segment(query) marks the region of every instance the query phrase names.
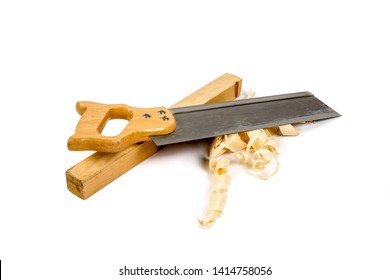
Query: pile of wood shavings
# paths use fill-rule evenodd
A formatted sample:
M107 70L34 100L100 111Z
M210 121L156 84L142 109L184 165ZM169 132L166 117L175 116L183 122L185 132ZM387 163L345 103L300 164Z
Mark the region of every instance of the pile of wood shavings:
M246 132L220 136L215 138L210 148L209 157L209 167L213 175L211 192L210 193L210 202L205 216L203 220L198 220L201 226L206 227L211 227L222 214L226 203L228 190L231 178L228 174L229 165L231 160L240 162L251 167L253 174L259 178L265 180L275 175L279 167L279 163L277 159L278 155L278 151L279 139L275 136L297 136L300 132L290 124L282 126L255 130ZM225 157L219 158L222 154L232 153L230 157ZM271 170L267 168L273 162ZM251 91L250 98L255 94Z

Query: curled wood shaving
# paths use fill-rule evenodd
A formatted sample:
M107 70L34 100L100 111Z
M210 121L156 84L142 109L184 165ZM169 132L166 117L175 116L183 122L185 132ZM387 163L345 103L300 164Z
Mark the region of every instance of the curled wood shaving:
M215 158L223 154L227 150L226 147L225 143L223 143L223 136L217 136L219 137L215 137L213 142L210 148L209 155L210 160L209 161L209 167L212 172L215 168L216 162Z
M217 176L223 175L227 173L230 163L230 161L226 158L221 158L217 163L214 172L214 179Z
M278 125L277 127L273 127L264 129L268 136L270 137L276 134L279 129Z
M205 227L211 227L215 223L216 219L222 215L226 202L227 198L227 193L231 178L227 173L229 165L229 161L227 158L223 158L216 162L216 165L214 169L213 184L211 190L210 199L210 203L204 220L198 220L201 225Z
M227 200L227 192L230 184L231 178L228 174L229 162L229 158L225 157L216 159L226 153L232 153L231 158L252 168L252 174L261 179L268 179L277 173L279 167L278 156L278 149L279 142L275 135L286 136L297 136L300 132L290 124L281 126L254 130L241 133L232 134L216 137L211 145L209 153L209 167L213 174L213 181L210 196L210 201L208 209L203 220L198 220L201 225L205 227L211 227L222 214ZM250 91L249 97L254 97L254 92Z
M246 164L251 163L252 159L252 155L250 153L243 151L239 152L237 152L233 155L233 159L234 159Z
M248 136L249 140L247 144L246 151L249 152L250 152L252 148L255 150L256 150L263 146L265 142L267 142L269 137L265 129L259 129L258 130L250 131L246 132L247 136Z
M253 154L252 167L253 174L261 179L268 179L274 175L275 175L279 168L279 163L277 157L278 153L275 146L270 143L265 144L262 148L258 150ZM269 173L266 173L265 170L266 166L273 160L275 160L275 166L273 171Z
M286 136L298 136L300 131L294 128L291 124L288 124L286 125L279 126L279 131L281 135Z
M237 134L224 135L224 140L226 148L227 149L232 152L236 152L242 150L243 148L244 150L247 145L247 143L243 141L239 135L239 134L235 133Z
M254 161L253 162L252 166L253 174L261 179L266 180L275 175L277 172L279 168L279 163L277 157L274 158L274 159L276 163L276 167L274 168L273 172L269 173L268 174L264 172L266 165L269 163L265 163L263 160L259 159Z

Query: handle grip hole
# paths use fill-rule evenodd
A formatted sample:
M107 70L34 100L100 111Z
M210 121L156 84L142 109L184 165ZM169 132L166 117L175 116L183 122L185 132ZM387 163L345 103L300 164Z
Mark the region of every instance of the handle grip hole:
M123 132L123 131L129 123L129 120L120 118L114 118L116 119L112 119L108 120L104 127L102 133L101 131L101 135L106 136L117 136L121 133Z

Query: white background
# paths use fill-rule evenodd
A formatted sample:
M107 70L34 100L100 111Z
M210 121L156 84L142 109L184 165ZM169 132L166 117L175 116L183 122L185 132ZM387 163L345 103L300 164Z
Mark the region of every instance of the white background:
M390 192L388 135L390 75L389 9L387 1L83 1L0 1L0 14L1 174L0 197L0 255L3 279L127 279L118 274L121 267L188 267L210 269L215 266L271 266L274 274L268 279L390 279ZM224 216L209 230L198 228L197 216L201 217L207 204L211 178L205 164L208 146L204 143L170 146L141 164L86 201L71 194L66 188L65 171L91 153L67 151L66 144L79 118L74 108L78 99L109 103L126 103L140 107L169 106L226 72L243 77L243 94L253 88L259 96L308 90L342 114L341 118L302 126L301 136L281 139L279 173L269 181L263 181L251 176L244 167L231 166L232 181ZM219 278L203 276L192 279Z

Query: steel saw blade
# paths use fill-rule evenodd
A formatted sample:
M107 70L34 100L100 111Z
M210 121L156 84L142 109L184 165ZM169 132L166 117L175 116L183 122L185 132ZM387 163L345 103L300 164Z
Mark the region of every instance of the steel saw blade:
M166 135L150 136L153 142L158 146L203 139L228 134L242 132L257 129L304 122L320 120L338 117L341 115L321 101L309 92L300 92L296 93L278 95L246 99L202 105L169 109L173 114L176 121L176 128L174 132Z

